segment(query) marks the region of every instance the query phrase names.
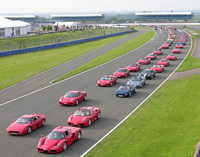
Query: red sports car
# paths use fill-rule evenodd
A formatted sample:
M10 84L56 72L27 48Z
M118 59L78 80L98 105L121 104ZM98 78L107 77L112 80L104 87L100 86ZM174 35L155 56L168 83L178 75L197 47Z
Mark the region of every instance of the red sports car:
M141 58L138 62L139 64L143 64L146 65L150 63L151 61L151 59L147 58Z
M177 48L183 48L183 45L182 44L178 44L174 47Z
M169 39L175 39L175 36L170 36Z
M111 86L117 82L117 77L112 75L106 75L100 78L99 79L97 82L97 86Z
M174 54L173 53L169 54L166 58L166 59L171 60L176 60L177 58L178 57Z
M113 74L113 76L117 76L118 77L124 78L130 75L130 70L125 68L120 68L116 70Z
M181 38L179 41L181 42L182 41L186 42L187 40L187 38Z
M40 114L30 114L28 115L24 115L19 118L16 120L14 120L14 123L10 124L10 125L7 129L7 133L13 135L20 135L29 134L34 130L40 127L45 126L46 121L46 117L44 115Z
M136 71L136 72L140 70L141 64L137 63L133 63L129 64L126 68L127 70L128 68L131 72Z
M92 122L100 118L101 116L101 112L100 108L92 106L88 106L90 107L83 107L79 109L74 113L72 111L72 115L68 118L67 124L68 122L68 125L81 127L90 126Z
M148 58L152 60L156 59L157 55L153 53L151 53L147 55L146 58Z
M168 49L169 47L169 45L165 43L166 44L164 44L160 47L163 49Z
M178 48L174 48L172 51L172 53L180 53L181 51L182 50Z
M57 153L67 149L67 147L71 145L75 140L80 140L81 136L82 136L82 132L81 128L68 126L61 126L54 128L51 133L47 136L46 137L40 136L42 137L39 141L37 146L37 150L40 152L46 152L53 153Z
M162 58L159 62L158 60L158 65L162 65L167 66L169 65L169 60L165 58Z
M60 106L61 105L77 105L80 103L78 102L85 101L87 99L87 95L86 91L70 91L68 92L59 99Z
M151 70L154 70L158 72L159 73L163 72L164 70L164 65L155 65L153 66L152 66Z
M157 49L159 50L156 50L152 53L158 55L162 55L163 53L162 49Z

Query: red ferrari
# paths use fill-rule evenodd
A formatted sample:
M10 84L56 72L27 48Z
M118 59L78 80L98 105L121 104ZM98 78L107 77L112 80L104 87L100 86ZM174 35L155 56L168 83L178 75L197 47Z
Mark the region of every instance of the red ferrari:
M164 65L156 65L152 66L151 70L153 70L159 73L163 72L164 70Z
M67 124L68 122L68 125L73 126L83 127L90 126L92 122L93 122L101 117L101 112L100 108L92 106L88 106L90 107L83 107L79 109L74 113L72 111L72 115L68 118Z
M129 64L126 68L127 70L128 68L131 72L136 71L136 72L140 70L141 64L137 63L133 63Z
M130 75L130 70L125 68L120 68L116 70L113 74L113 76L124 78Z
M173 53L169 54L166 58L166 59L171 60L176 60L177 58L178 57L174 54Z
M186 42L187 40L187 38L184 38L184 37L179 40L181 42L182 41Z
M138 62L139 64L143 64L146 65L150 63L151 61L151 59L147 58L141 58Z
M169 65L169 60L165 58L162 58L159 62L158 60L158 65L162 65L167 66Z
M156 50L152 53L158 55L162 55L163 53L162 49L157 49L159 50Z
M160 47L163 49L168 49L169 47L169 45L168 44L164 44Z
M182 51L178 48L174 48L172 51L172 53L180 53Z
M20 135L29 134L34 130L40 127L45 126L46 121L46 117L44 115L40 114L30 114L28 115L24 115L19 118L16 120L14 120L14 123L10 124L10 125L7 129L7 133L13 135Z
M156 54L152 53L149 54L145 57L148 58L152 60L156 59L157 55L156 57Z
M177 48L183 48L183 45L182 44L178 44L174 47Z
M61 105L78 105L79 103L80 102L85 101L87 99L87 95L86 91L70 91L68 92L59 99L60 106Z
M81 128L68 126L60 126L55 128L54 128L51 133L47 136L46 137L40 136L42 137L39 141L37 146L37 150L40 152L46 152L53 153L57 153L67 149L67 147L71 145L75 140L80 140L82 135L82 131Z
M112 75L106 75L100 78L98 79L100 80L98 80L96 85L99 86L111 86L117 82L117 77Z

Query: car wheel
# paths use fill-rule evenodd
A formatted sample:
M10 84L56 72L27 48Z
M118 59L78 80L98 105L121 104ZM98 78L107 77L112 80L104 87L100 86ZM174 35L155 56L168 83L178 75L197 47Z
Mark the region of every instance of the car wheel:
M87 95L84 96L84 101L88 100L87 99Z
M43 118L42 123L42 127L46 126L45 125L45 121L46 122Z
M81 138L81 132L79 131L78 133L77 140L80 140Z
M130 93L129 91L129 98L132 94L131 91Z
M89 127L91 124L91 119L89 119L88 124Z
M76 105L80 104L79 103L78 99L77 101L76 99Z
M67 144L68 143L64 142L63 146L63 150L64 152L67 148Z
M101 117L101 112L99 112L98 115L98 119L102 118Z
M28 127L27 133L30 134L32 132L32 128L30 127Z

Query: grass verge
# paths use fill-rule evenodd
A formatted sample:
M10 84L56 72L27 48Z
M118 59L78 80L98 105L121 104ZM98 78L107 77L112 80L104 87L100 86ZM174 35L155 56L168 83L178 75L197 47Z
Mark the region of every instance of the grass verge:
M104 39L75 45L55 49L40 51L23 54L16 55L12 56L2 57L0 59L0 90L7 87L26 79L41 72L58 65L91 51L105 45L124 37L130 34L125 34L127 35L123 35Z
M97 66L109 61L126 53L129 52L134 49L142 45L151 39L152 39L155 34L156 33L152 31L148 31L135 38L115 48L92 60L77 68L62 76L54 81L52 82L54 83L62 80L77 74L90 69Z

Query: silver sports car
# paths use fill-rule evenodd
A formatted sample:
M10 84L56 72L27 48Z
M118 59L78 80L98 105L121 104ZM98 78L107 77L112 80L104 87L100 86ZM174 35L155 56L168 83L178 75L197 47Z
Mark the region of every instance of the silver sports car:
M141 76L134 76L126 83L129 85L131 85L137 88L137 87L142 88L143 86L144 85L145 85L146 78Z

